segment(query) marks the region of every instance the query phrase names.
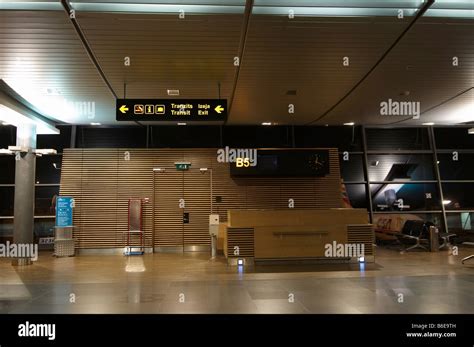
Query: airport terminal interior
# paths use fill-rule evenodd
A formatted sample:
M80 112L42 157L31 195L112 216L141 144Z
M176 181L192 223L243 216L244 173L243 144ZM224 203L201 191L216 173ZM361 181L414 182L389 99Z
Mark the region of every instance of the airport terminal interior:
M372 314L474 314L474 42L474 0L294 0L74 0L0 0L0 313L37 313Z

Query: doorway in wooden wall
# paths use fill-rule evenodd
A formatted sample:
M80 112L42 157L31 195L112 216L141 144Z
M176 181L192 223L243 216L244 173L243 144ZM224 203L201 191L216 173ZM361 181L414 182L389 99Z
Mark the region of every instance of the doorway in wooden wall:
M208 251L210 247L208 220L211 212L212 178L209 170L191 169L179 171L174 168L167 168L160 171L154 171L153 183L154 187L153 216L153 238L154 250L158 252Z

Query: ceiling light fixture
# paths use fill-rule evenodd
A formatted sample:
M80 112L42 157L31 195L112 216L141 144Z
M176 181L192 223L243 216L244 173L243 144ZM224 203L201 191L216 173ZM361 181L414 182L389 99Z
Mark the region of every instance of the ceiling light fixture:
M343 125L348 126L353 126L356 124L353 122L346 122L348 123L343 123Z
M46 92L47 95L61 95L61 91L59 89L55 88L46 88L45 92Z
M180 95L180 91L176 89L177 90L169 89L167 91L168 96L178 96Z
M266 126L270 126L273 124L270 122L262 122L261 125Z
M447 205L451 204L452 201L450 200L443 200L443 205Z
M180 126L184 126L188 124L184 122L183 122L178 122L177 125Z
M59 134L59 130L54 127L53 126L38 119L33 119L18 112L0 103L0 120L2 123L2 125L12 125L16 127L19 127L23 125L32 125L36 126L36 134Z
M436 124L433 122L424 122L426 123L422 123L422 125L427 126L431 126Z
M95 126L100 126L101 124L102 123L95 122L91 122L90 125Z
M0 149L0 155L2 154L6 155L10 155L14 153L14 152L8 149Z
M34 153L41 155L39 156L46 155L55 155L57 154L57 150L53 149L36 149L35 148Z

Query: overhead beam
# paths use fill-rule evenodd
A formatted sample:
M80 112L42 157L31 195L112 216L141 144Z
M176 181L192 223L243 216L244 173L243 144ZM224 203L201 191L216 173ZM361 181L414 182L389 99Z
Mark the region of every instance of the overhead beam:
M248 33L250 18L252 12L254 0L247 0L244 12L244 18L241 30L240 40L238 54L239 63L237 67L235 72L234 79L229 102L228 111L228 117L224 123L225 125L230 117L235 95L243 59Z
M340 99L332 106L326 111L317 118L304 125L310 125L314 123L323 119L347 98L355 90L365 81L368 77L382 62L388 55L397 45L403 38L406 34L413 26L433 4L435 0L427 0L423 5L410 23L378 60L372 67L352 88Z
M474 89L474 87L470 87L470 88L460 92L453 96L427 109L420 113L420 116L437 108L445 104ZM402 123L413 119L413 117L409 117L407 118L389 123L386 123L386 125L393 125Z
M80 40L88 55L102 79L115 99L119 98L118 97L109 81L108 80L97 58L96 57L79 24L75 17L70 14L74 12L72 8L67 0L61 0L61 3Z
M101 78L115 99L119 99L113 88L111 84L108 80L106 76L104 71L101 66L93 51L91 46L87 40L87 39L75 16L71 16L71 13L73 13L73 9L70 4L68 0L61 0L61 3L80 40L90 59L94 65ZM135 123L141 126L145 126L141 123L135 120Z
M5 106L29 119L33 123L42 128L44 128L50 133L55 134L59 134L59 129L55 128L55 123L43 115L36 111L32 105L30 104L16 92L4 81L0 78L0 104Z

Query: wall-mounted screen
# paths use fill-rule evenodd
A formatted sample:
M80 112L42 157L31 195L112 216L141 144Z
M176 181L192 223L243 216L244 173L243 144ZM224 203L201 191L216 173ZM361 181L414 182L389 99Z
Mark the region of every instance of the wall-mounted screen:
M324 150L295 149L293 150L257 150L257 159L255 165L246 165L246 158L236 158L241 159L230 163L230 172L232 176L278 176L282 177L301 176L299 177L307 176L322 177L329 174L329 150Z

